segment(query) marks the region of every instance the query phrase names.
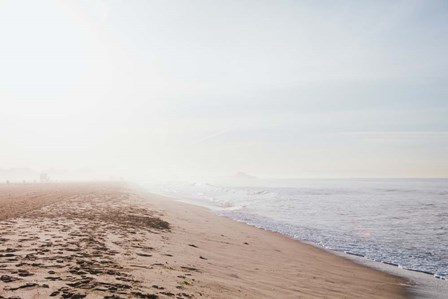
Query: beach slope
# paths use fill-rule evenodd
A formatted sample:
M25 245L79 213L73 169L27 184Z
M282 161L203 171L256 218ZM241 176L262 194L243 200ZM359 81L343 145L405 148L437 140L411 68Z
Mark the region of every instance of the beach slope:
M215 216L206 209L178 202L120 184L87 184L74 184L1 185L0 193L0 298L18 297L24 298L160 298L406 298L405 280L362 266L309 245L298 242L278 234L265 231L222 217Z

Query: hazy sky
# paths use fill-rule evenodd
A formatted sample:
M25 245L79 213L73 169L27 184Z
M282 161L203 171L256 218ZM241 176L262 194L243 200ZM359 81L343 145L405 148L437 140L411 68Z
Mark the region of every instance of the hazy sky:
M227 0L215 1L0 1L0 167L63 168L71 169L90 168L133 178L182 177L231 174L241 170L262 177L448 177L448 1L297 1L231 1Z

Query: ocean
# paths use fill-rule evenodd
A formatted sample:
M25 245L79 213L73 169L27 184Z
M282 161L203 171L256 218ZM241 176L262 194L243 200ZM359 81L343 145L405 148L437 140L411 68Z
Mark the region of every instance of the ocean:
M361 256L377 261L398 266L405 269L427 273L441 279L448 280L448 179L363 179L317 180L253 180L253 186L229 186L205 183L174 182L150 186L151 191L212 209L215 213L265 229L277 232L298 240L305 241L330 250Z

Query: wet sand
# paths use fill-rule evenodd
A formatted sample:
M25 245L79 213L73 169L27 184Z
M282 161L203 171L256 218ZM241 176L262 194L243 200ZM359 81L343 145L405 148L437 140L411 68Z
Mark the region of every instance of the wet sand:
M362 266L314 247L222 217L215 216L206 209L174 201L119 184L91 184L0 185L0 298L241 298L406 298L405 280Z

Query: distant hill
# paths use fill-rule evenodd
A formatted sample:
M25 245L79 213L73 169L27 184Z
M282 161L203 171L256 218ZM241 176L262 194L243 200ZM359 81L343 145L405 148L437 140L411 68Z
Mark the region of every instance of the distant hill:
M241 171L239 171L233 175L220 177L208 178L206 181L212 184L220 185L239 186L249 186L253 185L257 183L259 179L255 176L246 173Z
M232 178L239 179L257 179L257 177L240 171L241 172L237 172L233 177L232 175Z

